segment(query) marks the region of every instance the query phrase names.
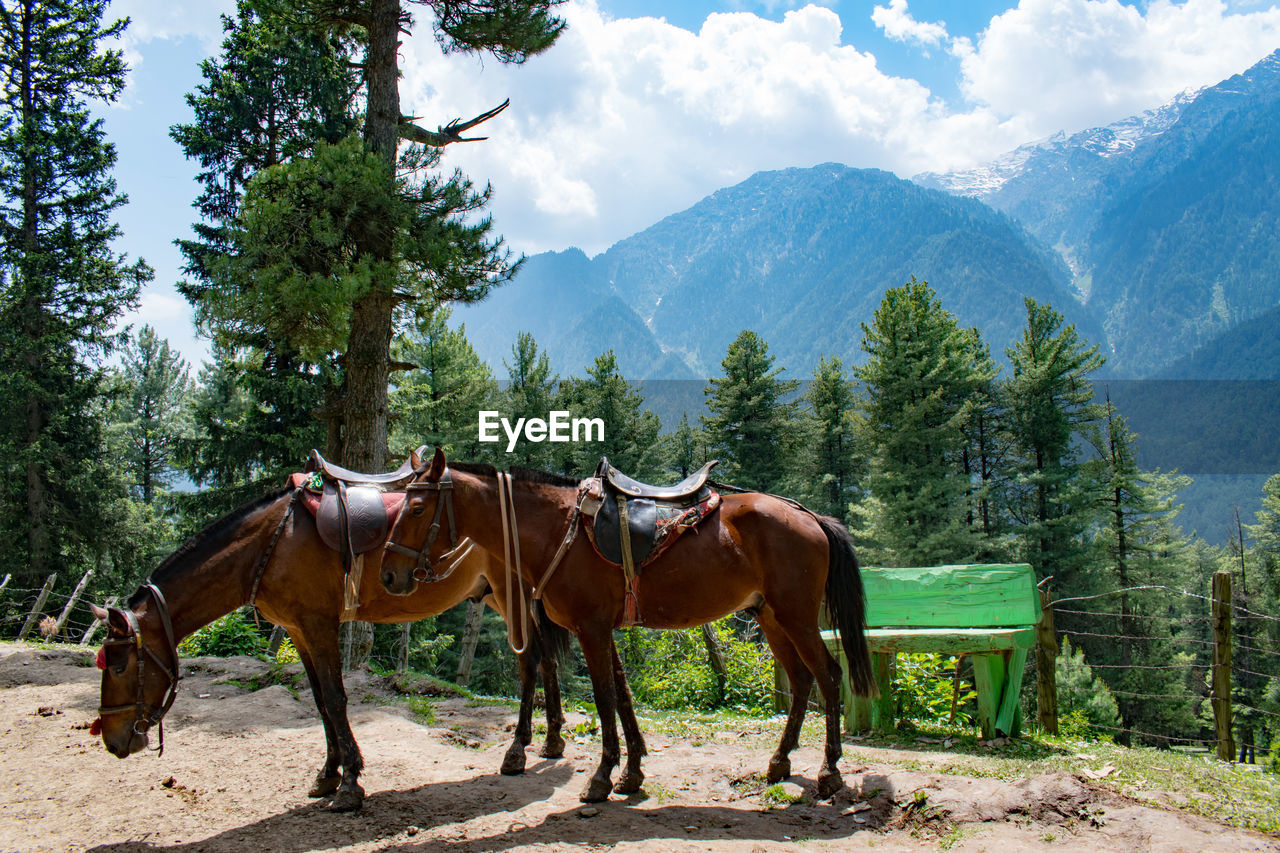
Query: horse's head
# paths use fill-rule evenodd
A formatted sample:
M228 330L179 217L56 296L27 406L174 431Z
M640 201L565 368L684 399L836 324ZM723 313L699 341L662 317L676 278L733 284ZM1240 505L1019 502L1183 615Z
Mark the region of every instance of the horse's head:
M415 591L418 582L441 581L465 557L471 546L470 539L458 539L455 525L452 498L452 481L443 451L437 448L429 464L415 450L411 455L411 462L417 474L406 487L406 498L389 532L382 562L381 580L385 589L394 595L408 595ZM443 521L448 527L448 540L437 542Z
M105 608L91 605L94 615L108 626L108 636L97 656L97 667L103 671L99 716L91 728L92 733L100 734L108 751L120 758L124 758L148 746L148 731L159 724L173 702L178 682L178 655L164 598L154 586L149 584L143 588L153 594L133 609ZM163 749L163 731L161 727L160 748Z

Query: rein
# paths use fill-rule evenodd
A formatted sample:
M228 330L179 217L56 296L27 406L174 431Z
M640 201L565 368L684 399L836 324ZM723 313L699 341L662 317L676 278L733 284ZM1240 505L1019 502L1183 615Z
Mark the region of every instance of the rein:
M474 543L466 536L460 541L457 534L452 497L453 484L450 471L446 468L438 482L411 482L405 487L406 498L391 528L393 534L398 529L405 510L409 505L409 495L415 491L435 491L439 493L432 522L422 547L416 550L393 541L389 536L383 550L412 558L417 562L412 574L415 580L426 583L439 582L449 577L465 557L469 554ZM437 573L429 554L441 527L441 516L447 512L451 550L441 556L440 563L445 567L443 572Z
M150 592L156 603L172 664L167 665L143 638L139 623L133 610L111 607L107 611L118 613L125 620L129 630L126 636L106 639L103 645L132 645L135 649L137 691L133 704L98 707L99 717L120 713L134 712L136 716L133 727L134 734L144 735L153 725L158 727L158 755L162 755L164 746L163 719L175 701L180 679L177 645L166 600L154 583L148 581L140 589ZM144 651L168 678L167 695L161 707L153 706L143 700L146 661Z
M519 588L522 634L522 647L517 649L511 638L511 630L508 631L508 645L516 655L524 654L530 646L529 619L529 601L525 591L523 576L520 570L520 547L511 475L506 472L498 472L497 479L500 512L502 519L502 527L504 551L504 562L508 571L507 598L507 610L510 619L514 622L513 595L514 589L517 583ZM514 562L512 562L512 546L514 542Z

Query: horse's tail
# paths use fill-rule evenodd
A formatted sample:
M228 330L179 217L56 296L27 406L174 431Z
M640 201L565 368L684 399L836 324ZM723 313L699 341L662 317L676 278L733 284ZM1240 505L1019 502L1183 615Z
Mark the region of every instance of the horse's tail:
M551 620L547 614L541 600L535 599L532 603L532 609L535 619L542 653L548 656L558 664L564 664L570 659L572 635L569 631Z
M869 650L866 638L865 597L858 563L848 531L839 520L825 516L815 516L828 539L830 559L826 585L826 600L832 623L845 651L853 693L862 696L875 696L878 692L872 670Z

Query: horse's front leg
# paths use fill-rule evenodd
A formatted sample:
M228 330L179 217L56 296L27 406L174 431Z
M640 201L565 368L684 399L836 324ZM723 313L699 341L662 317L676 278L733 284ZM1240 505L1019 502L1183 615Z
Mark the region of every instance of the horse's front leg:
M578 637L591 678L602 739L602 754L600 763L580 795L580 800L584 802L601 802L610 794L612 770L619 764L620 752L616 721L617 706L612 656L614 652L611 629L607 627L602 630L580 632Z
M295 647L306 672L314 701L321 718L326 740L326 760L308 792L308 796L314 798L326 797L334 793L339 787L341 780L340 766L341 762L336 732L327 712L318 681L315 667L309 651L305 649L304 645L295 640Z
M314 627L310 630L302 629L294 640L301 654L304 646L312 659L315 676L313 684L319 691L318 704L322 702L322 716L326 716L332 727L343 775L329 806L330 811L345 812L361 809L365 792L358 782L359 775L363 768L363 760L347 716L347 699L341 673L341 662L337 629L333 626L327 630L323 627Z
M622 662L617 650L616 643L611 643L614 680L618 711L627 745L627 762L621 777L613 789L616 794L631 794L640 790L644 779L644 774L641 768L642 759L648 753L636 718L632 699Z

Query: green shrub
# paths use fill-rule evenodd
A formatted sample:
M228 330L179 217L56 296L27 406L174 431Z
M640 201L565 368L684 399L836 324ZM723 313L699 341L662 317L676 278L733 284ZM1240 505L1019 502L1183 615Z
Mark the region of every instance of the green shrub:
M179 653L185 656L207 656L226 657L238 655L258 656L264 654L269 644L255 626L246 616L244 610L236 610L214 621L186 637L179 645Z
M945 723L950 720L956 668L959 662L957 657L933 653L906 653L897 655L893 672L892 691L898 706L899 718L932 723ZM956 703L956 722L962 725L971 725L972 719L969 711L977 695L971 684L962 679Z
M277 650L275 658L276 663L283 665L300 662L300 658L296 648L289 637L285 637Z
M754 640L735 634L733 617L712 624L713 633L725 664L726 674L722 680L711 668L701 628L685 631L657 631L636 628L625 631L622 650L628 663L629 679L637 700L657 708L707 710L727 708L745 713L766 715L772 713L773 659L769 649Z

